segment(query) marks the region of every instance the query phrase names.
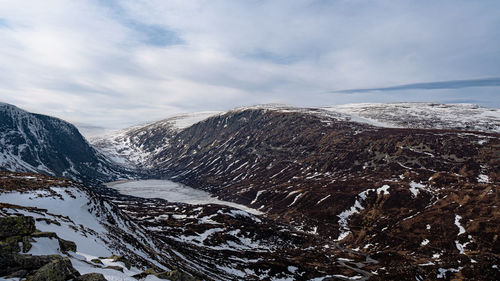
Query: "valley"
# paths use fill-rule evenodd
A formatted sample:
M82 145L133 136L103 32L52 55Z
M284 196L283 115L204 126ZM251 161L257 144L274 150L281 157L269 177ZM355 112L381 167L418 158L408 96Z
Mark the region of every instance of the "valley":
M137 269L123 280L151 266L156 272L178 270L201 280L497 280L500 276L500 239L499 185L500 179L500 115L498 109L488 109L471 105L401 104L364 104L323 108L303 108L275 105L240 108L225 112L208 112L178 116L112 133L80 142L88 151L75 154L66 169L62 159L56 167L42 155L58 147L33 141L30 157L26 156L23 141L13 142L10 135L31 139L30 135L54 134L58 130L22 125L36 123L36 117L9 107L6 114L24 117L4 125L3 152L10 160L1 162L3 169L31 174L3 174L1 200L3 217L19 214L41 218L36 212L14 211L21 209L7 204L57 212L48 208L46 203L28 198L53 196L72 201L61 193L59 177L71 177L65 184L86 192L87 200L100 207L89 205L78 210L90 212L89 221L79 222L101 238L100 246L88 247L84 253L93 257L120 254L133 261ZM62 238L86 245L71 231L59 231ZM154 274L137 275L134 280L152 280ZM90 217L106 218L110 216L114 224L108 219L91 222ZM132 245L120 247L119 236ZM80 158L89 153L96 156L90 160ZM96 167L97 174L88 172L87 167ZM11 181L19 181L15 188L8 188ZM91 247L102 248L103 253L92 251ZM60 221L47 212L44 217ZM55 153L65 158L65 150ZM38 172L58 177L38 176ZM45 230L41 220L35 225Z

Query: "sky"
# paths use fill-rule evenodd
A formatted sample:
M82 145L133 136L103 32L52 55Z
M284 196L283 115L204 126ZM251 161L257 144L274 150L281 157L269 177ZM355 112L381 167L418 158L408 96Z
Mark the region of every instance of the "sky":
M367 1L359 0L278 0L274 1L250 0L86 0L0 0L0 100L31 111L55 116L83 126L118 128L160 119L184 112L223 110L255 104L278 103L300 106L319 106L363 102L428 101L446 103L474 103L491 107L500 107L500 1L432 0Z

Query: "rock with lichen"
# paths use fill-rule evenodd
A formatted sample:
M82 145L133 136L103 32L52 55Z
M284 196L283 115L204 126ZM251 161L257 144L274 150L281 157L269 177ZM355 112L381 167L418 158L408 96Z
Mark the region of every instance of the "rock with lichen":
M24 236L32 234L35 230L35 223L33 217L21 216L13 216L9 217L0 217L0 241L8 237L17 236Z
M34 274L29 276L26 280L29 281L63 281L76 278L80 276L79 272L74 269L71 262L68 258L59 258L61 259L56 259L48 263L37 270L36 270Z
M89 273L80 276L76 278L76 281L107 281L107 280L102 274L98 273Z

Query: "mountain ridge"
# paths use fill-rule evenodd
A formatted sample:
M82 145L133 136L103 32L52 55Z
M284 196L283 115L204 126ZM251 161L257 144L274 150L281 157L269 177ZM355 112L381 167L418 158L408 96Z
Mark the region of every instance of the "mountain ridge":
M142 239L161 246L161 263L209 280L267 279L326 280L385 280L389 279L412 280L465 278L469 280L496 280L500 276L498 252L500 240L496 235L500 230L499 196L500 134L496 132L498 121L495 110L491 119L481 120L487 110L468 105L402 104L388 105L389 112L379 111L377 105L364 104L342 113L328 108L301 108L279 105L264 105L235 109L224 113L187 115L131 128L93 143L104 158L115 171L135 171L136 177L168 179L207 191L221 199L245 205L265 214L255 215L215 204L198 206L158 199L127 196L102 186L93 187L113 208L107 210L111 214L125 214L129 220L147 233ZM44 129L30 129L23 118L11 119L26 123L6 122L0 133L10 137L8 154L23 143L37 151L48 137ZM437 111L465 112L477 120L473 127L463 118L452 124L453 119L428 114L421 108ZM68 137L66 124L53 121L60 125L48 131ZM408 128L402 128L397 124L387 124L402 119ZM34 124L45 121L44 117L33 115ZM15 197L2 195L5 201ZM29 142L38 138L43 142ZM62 148L59 155L66 155Z
M73 125L61 119L41 114L30 113L15 106L3 103L0 107L0 151L0 167L11 171L38 172L58 176L63 176L84 181L88 183L92 182L96 183L109 180L127 173L118 168L92 147Z

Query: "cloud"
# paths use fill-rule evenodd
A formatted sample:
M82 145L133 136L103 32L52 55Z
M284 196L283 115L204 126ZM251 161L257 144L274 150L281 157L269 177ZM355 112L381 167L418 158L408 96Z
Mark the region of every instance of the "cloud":
M387 87L375 88L353 89L342 90L332 91L334 93L359 93L381 91L390 91L409 90L420 89L424 90L443 89L457 89L479 87L500 87L500 77L494 78L477 79L469 80L453 80L449 81L429 82L416 83L401 85Z
M435 89L423 95L417 89L409 90L397 89L381 96L365 91L347 95L341 92L328 93L328 89L370 89L385 85L417 85L422 81L444 81L469 80L473 77L500 77L500 56L497 49L500 39L498 12L500 5L497 1L307 1L303 0L291 1L154 0L90 0L70 1L58 0L0 2L0 72L0 100L34 111L53 115L71 121L108 127L122 127L187 111L218 110L259 103L276 102L309 106L356 102L400 101L430 99L437 102L451 100L472 100L491 105L492 87L450 89Z

